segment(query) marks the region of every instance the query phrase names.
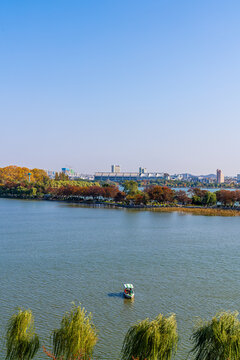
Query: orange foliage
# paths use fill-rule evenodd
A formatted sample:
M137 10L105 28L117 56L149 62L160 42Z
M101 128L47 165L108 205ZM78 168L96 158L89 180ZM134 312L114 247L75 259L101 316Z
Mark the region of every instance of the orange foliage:
M31 182L35 182L42 181L48 179L47 173L43 170L39 169L31 169L24 167L12 166L8 166L6 167L0 168L0 183L12 182L16 182L27 181L28 179L28 174L31 173Z
M166 186L164 187L157 185L153 185L149 187L144 191L148 194L150 200L152 200L165 203L166 202L172 202L174 197L174 191Z
M35 168L30 170L31 176L31 181L38 182L40 182L48 179L48 175L47 174L44 170Z
M236 203L235 202L240 200L240 192L237 190L238 191L220 190L216 192L217 200L217 201L221 202L222 205L227 206L232 206Z

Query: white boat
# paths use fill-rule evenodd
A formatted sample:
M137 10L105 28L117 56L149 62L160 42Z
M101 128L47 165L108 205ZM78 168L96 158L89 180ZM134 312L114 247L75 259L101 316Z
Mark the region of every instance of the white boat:
M134 297L134 290L133 290L134 288L132 284L126 283L128 284L124 284L124 297L129 299L133 299Z

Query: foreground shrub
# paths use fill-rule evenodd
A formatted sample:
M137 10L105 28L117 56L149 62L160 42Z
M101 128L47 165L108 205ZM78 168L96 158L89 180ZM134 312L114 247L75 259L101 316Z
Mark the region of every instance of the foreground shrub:
M235 312L234 313L228 312L222 312L213 317L211 321L206 321L200 320L195 331L192 336L192 340L194 344L194 348L190 351L195 355L194 360L236 360L240 358L240 323L237 317L239 313Z
M7 329L7 336L6 334L7 341L6 345L7 351L6 359L11 360L29 360L33 358L37 352L39 348L39 337L35 334L34 323L34 319L31 310L23 310L19 309L19 311L11 317Z
M91 319L91 314L87 315L85 309L80 306L76 306L74 303L70 312L65 314L61 322L61 327L58 329L53 331L53 335L52 339L53 345L53 353L56 358L60 357L65 360L70 359L88 359L92 355L93 349L97 341L97 336L96 331Z
M176 350L178 339L176 318L174 314L169 317L165 317L160 313L155 320L151 321L146 319L131 327L128 331L125 337L122 349L122 360L131 360L136 357L138 360L142 360L146 359L151 360L170 360L173 354Z

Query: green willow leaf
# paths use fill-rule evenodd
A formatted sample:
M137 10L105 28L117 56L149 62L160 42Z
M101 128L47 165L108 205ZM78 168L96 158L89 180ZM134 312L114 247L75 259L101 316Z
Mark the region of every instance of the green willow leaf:
M12 316L9 322L7 329L6 340L7 340L6 345L7 351L6 360L29 360L33 358L37 352L39 348L39 337L35 334L34 323L34 319L31 310L23 310L19 309L17 313Z
M72 308L70 312L65 314L61 322L61 327L53 331L53 335L52 339L53 345L53 352L56 357L62 356L63 359L72 359L77 358L81 356L83 360L84 359L88 359L92 354L93 348L97 341L97 336L95 328L92 322L91 314L87 315L86 310L80 306L73 304Z
M174 314L168 317L164 317L161 313L152 321L146 319L131 327L128 331L125 337L122 349L122 360L131 360L134 358L141 360L147 359L150 360L170 360L172 356L176 351L178 339L176 318Z
M238 319L238 312L222 312L215 315L212 320L208 321L199 320L195 331L193 332L192 339L194 346L191 352L195 355L194 360L239 360L240 356L240 323Z

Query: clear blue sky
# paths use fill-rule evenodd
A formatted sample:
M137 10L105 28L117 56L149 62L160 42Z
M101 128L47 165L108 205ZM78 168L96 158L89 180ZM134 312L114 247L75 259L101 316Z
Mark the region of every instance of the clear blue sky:
M240 1L206 0L131 0L125 1L101 0L46 0L36 1L2 0L0 7L0 166L12 164L56 170L68 164L80 172L93 172L97 170L109 170L112 163L120 164L123 170L135 170L142 165L149 170L164 171L171 173L189 172L197 174L214 172L220 167L226 175L240 173L239 149L240 133Z

